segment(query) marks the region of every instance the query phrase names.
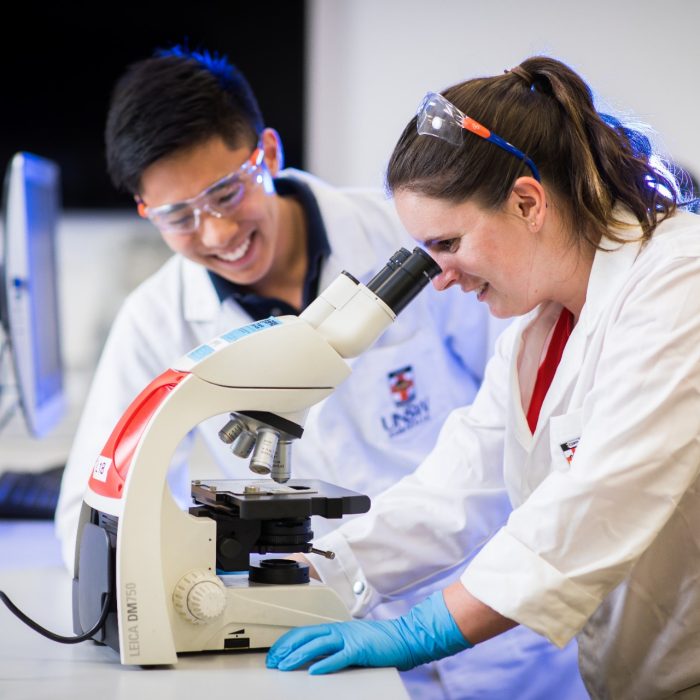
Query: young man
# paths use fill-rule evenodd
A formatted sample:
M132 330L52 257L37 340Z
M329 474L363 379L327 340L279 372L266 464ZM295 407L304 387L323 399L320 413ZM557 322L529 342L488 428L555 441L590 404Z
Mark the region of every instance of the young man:
M282 169L282 149L277 133L264 125L257 103L244 77L224 60L174 49L133 65L115 86L106 129L108 168L116 186L132 192L141 214L151 220L175 255L127 299L108 337L65 472L56 520L67 566L72 567L75 533L84 487L95 459L126 406L143 387L190 349L223 332L269 315L297 314L345 268L365 283L399 247L414 247L387 200L378 192L337 190L302 172ZM334 394L309 412L303 439L294 444L292 476L318 478L373 496L412 471L431 450L440 426L453 408L470 403L481 381L490 346L488 313L473 297L457 291L439 296L431 286L420 294L369 351L353 361L353 374ZM233 456L216 435L227 419L224 415L196 427L226 477L250 477L247 465ZM188 460L193 434L179 448L171 470L170 487L184 505L189 499ZM317 535L333 523L318 517L313 527ZM440 689L433 685L429 697L439 697Z

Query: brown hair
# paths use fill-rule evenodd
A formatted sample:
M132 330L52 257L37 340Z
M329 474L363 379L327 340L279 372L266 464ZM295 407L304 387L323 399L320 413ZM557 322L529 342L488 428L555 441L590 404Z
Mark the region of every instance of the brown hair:
M625 227L612 210L617 203L625 205L640 222L643 240L649 239L660 222L674 213L677 206L677 189L672 175L664 167L657 168L650 162L651 150L649 140L639 132L624 128L618 120L596 111L590 89L580 76L563 63L551 58L538 56L527 59L514 69L498 76L470 80L446 89L442 94L458 108L517 147L535 162L544 183L563 204L576 240L585 241L598 248L602 238L623 242L611 229ZM395 148L388 165L386 185L390 192L406 190L454 202L473 198L485 207L495 209L504 203L518 177L532 174L523 161L491 143L465 131L464 143L458 148L438 138L417 134L415 116L406 127Z

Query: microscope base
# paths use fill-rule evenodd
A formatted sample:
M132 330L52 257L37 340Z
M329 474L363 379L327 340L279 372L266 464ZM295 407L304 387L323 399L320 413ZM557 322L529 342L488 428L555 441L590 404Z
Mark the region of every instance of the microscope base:
M225 609L222 615L206 623L193 623L176 612L173 621L173 636L177 652L262 650L269 648L282 634L295 627L341 621L350 619L348 612L337 593L327 586L317 581L298 585L280 585L250 584L245 575L225 575L220 577L225 587Z

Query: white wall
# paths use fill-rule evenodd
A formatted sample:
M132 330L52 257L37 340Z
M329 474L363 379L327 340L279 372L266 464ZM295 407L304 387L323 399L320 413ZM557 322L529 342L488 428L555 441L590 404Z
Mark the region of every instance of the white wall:
M584 76L605 106L631 111L661 134L666 152L683 165L700 174L700 129L698 125L700 50L700 3L695 0L589 0L575 3L564 0L494 0L478 2L460 0L309 0L308 123L307 169L335 184L382 186L384 168L396 140L425 92L442 88L473 76L497 74L534 54L547 54L563 60Z

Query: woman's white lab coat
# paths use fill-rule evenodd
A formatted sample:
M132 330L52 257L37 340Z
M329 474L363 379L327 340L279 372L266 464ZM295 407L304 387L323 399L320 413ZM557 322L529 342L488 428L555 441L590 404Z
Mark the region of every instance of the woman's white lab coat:
M647 246L632 241L595 256L586 301L545 400L534 437L528 429L525 414L545 339L561 309L548 304L512 325L501 338L473 407L456 410L445 424L436 447L416 472L375 500L370 515L342 526L316 544L336 551L336 560L317 562L323 577L339 590L358 615L378 602L460 565L471 550L496 532L460 575L464 586L487 605L562 645L578 633L581 672L592 698L656 699L685 690L688 698L700 696L700 218L680 213L661 225ZM499 499L506 495L514 509L505 525L499 522ZM632 239L640 233L638 227L623 234Z

